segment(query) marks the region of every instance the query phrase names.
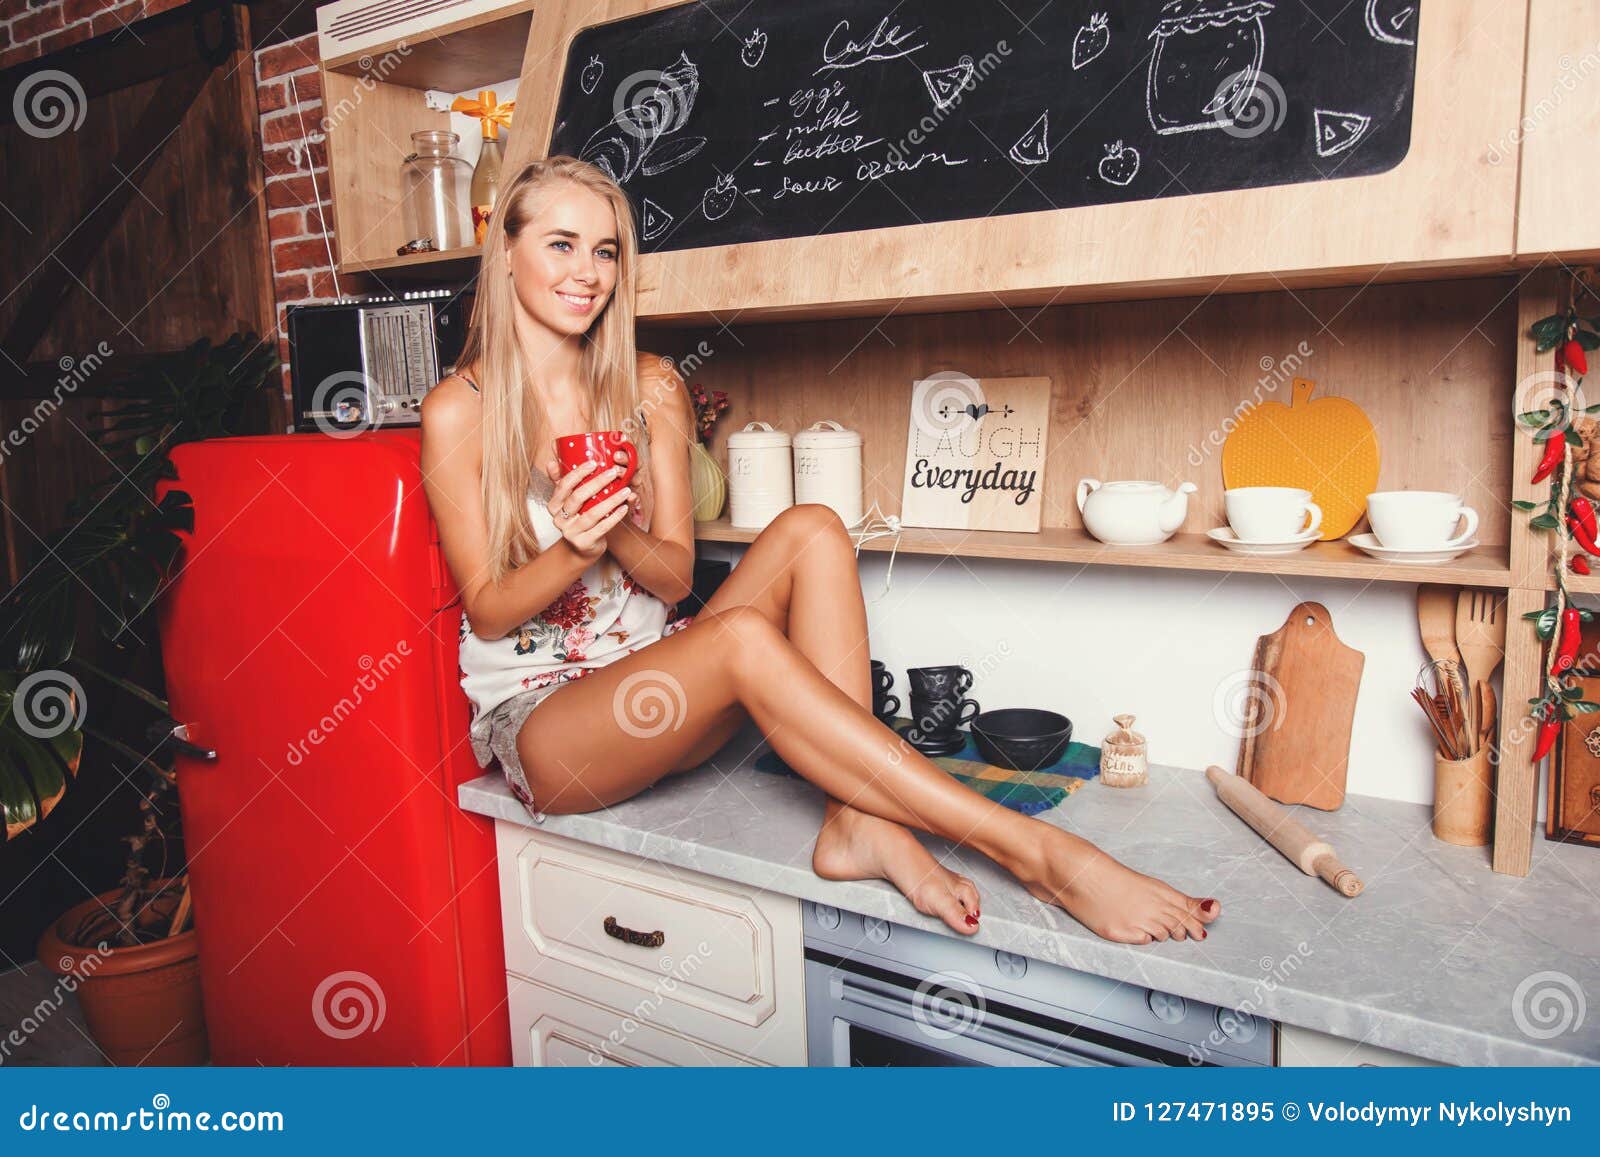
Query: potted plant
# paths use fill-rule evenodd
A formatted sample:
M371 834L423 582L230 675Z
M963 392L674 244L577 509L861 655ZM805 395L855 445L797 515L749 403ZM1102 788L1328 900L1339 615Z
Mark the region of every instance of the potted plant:
M171 761L174 750L207 755L186 743L159 694L86 658L78 645L79 627L92 619L115 666L134 661L133 641L158 637L150 618L181 544L179 532L193 528L193 510L187 493L172 489L155 502L155 483L177 475L167 454L182 442L245 433L262 424L278 365L276 351L253 335L237 334L218 347L203 339L180 353L157 358L110 388L101 446L116 470L111 481L69 502L65 530L52 538L36 564L0 603L0 645L11 669L0 671L0 807L9 841L46 819L78 774L87 735L142 776L139 830L124 837L129 849L119 887L85 899L52 923L39 942L40 960L78 994L92 1036L115 1064L198 1064L207 1056L195 931L191 926L187 875L177 852L182 834ZM107 718L118 700L146 717L138 748L88 720Z
M696 438L691 448L691 485L693 501L693 516L696 521L712 521L720 516L726 497L726 474L704 444L716 422L730 404L725 391L715 390L708 392L698 384L690 384L690 391L696 418Z

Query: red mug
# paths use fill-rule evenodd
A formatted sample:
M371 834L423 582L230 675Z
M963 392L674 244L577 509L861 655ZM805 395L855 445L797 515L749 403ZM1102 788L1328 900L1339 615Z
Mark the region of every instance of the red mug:
M580 507L581 513L626 487L637 471L638 451L622 431L611 430L561 437L556 440L557 457L564 475L588 460L597 463L597 468L579 482L587 481L597 473L616 464L614 456L618 453L624 454L628 460L622 467L623 473L602 488Z

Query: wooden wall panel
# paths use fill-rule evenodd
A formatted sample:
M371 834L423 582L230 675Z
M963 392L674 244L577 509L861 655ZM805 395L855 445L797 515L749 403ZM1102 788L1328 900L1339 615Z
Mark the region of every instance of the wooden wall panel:
M958 370L975 377L1049 376L1053 381L1053 417L1045 479L1044 527L1080 527L1073 491L1081 477L1196 482L1186 529L1195 533L1224 523L1219 443L1226 419L1250 399L1289 401L1293 376L1314 378L1318 392L1355 399L1376 425L1382 454L1380 488L1459 489L1481 514L1480 542L1503 545L1508 542L1512 414L1507 399L1515 374L1517 305L1513 278L1475 280L1012 310L685 330L649 327L640 335L640 346L681 359L706 348L690 380L728 391L734 403L714 432L712 450L725 462L727 434L758 418L793 432L827 417L863 432L866 501L898 513L912 380L939 370Z

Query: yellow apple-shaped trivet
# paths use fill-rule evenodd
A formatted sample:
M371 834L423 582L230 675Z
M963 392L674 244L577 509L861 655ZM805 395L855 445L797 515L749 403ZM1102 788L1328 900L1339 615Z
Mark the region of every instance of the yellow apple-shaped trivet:
M1226 488L1261 486L1293 487L1309 490L1323 513L1321 540L1341 539L1357 524L1365 512L1366 496L1378 488L1379 448L1375 429L1364 411L1350 399L1327 396L1312 400L1315 382L1297 377L1293 382L1291 402L1266 401L1255 406L1241 418L1224 444L1221 461Z

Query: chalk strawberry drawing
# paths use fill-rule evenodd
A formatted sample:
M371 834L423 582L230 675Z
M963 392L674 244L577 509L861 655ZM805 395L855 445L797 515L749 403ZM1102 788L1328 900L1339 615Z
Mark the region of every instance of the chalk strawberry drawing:
M1352 147L1363 136L1370 125L1370 118L1362 114L1316 109L1314 115L1317 153L1325 157L1335 155Z
M1365 23L1370 34L1379 42L1401 45L1415 45L1415 35L1416 5L1397 3L1393 0L1367 0L1365 11Z
M702 207L707 220L716 220L726 215L732 208L739 192L731 175L719 175L714 185L705 191Z
M1009 157L1018 164L1029 165L1041 164L1049 160L1050 154L1048 138L1048 111L1039 117L1022 137L1009 149Z
M975 68L971 55L963 55L956 65L944 69L924 70L923 78L930 94L938 108L945 109L958 102L962 91L971 87Z
M1094 13L1087 24L1079 28L1073 42L1071 64L1074 70L1080 69L1102 54L1109 45L1109 32L1106 13Z
M768 40L767 34L757 28L742 44L740 56L742 63L751 68L757 67L763 59Z
M642 236L644 240L653 240L669 227L675 218L646 196L643 200L643 211Z
M583 92L587 95L592 95L596 88L603 74L604 67L598 56L593 56L580 74L580 84Z
M1101 177L1109 183L1121 186L1128 186L1137 174L1140 164L1140 155L1134 147L1125 145L1120 140L1106 146L1106 154L1099 162L1098 170Z

